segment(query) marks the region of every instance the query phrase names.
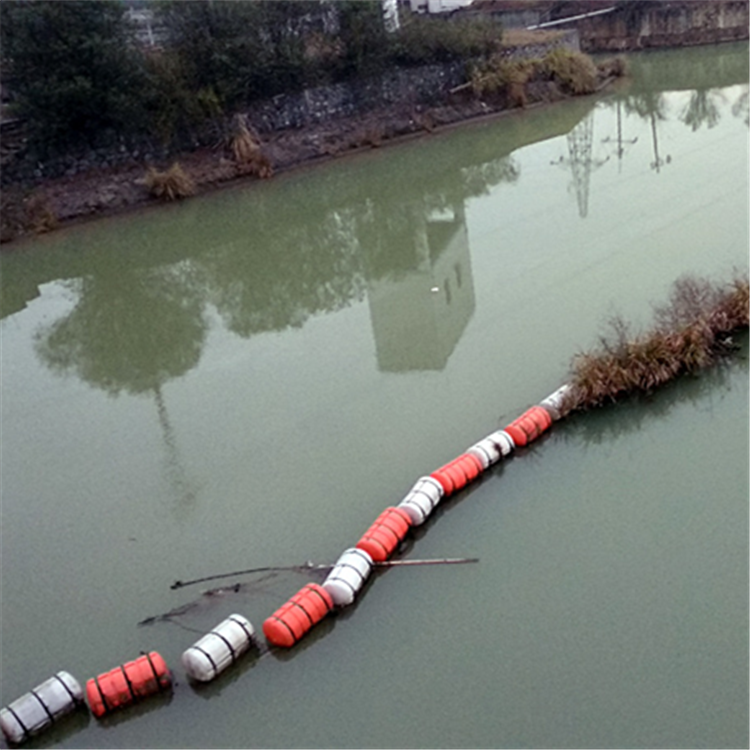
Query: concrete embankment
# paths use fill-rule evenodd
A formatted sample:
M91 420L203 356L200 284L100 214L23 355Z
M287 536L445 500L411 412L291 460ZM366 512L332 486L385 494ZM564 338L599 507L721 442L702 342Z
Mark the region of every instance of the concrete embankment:
M708 2L686 2L682 0L669 0L659 3L620 3L614 12L581 20L578 27L581 49L587 52L614 52L720 43L748 39L749 16L747 0L712 0Z
M581 52L619 52L668 47L677 47L720 43L748 39L750 20L748 0L571 0L563 3L550 0L476 0L471 6L457 15L466 17L491 16L501 21L506 28L574 29L578 36Z

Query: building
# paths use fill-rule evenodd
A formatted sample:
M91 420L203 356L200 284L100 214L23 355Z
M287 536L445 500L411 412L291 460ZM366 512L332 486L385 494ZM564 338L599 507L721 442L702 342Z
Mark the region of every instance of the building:
M407 0L410 8L412 12L427 13L433 14L451 12L469 6L474 0Z

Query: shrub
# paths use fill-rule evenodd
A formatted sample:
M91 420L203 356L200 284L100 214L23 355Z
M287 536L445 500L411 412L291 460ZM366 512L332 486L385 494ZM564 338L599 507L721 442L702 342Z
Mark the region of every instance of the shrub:
M123 17L124 5L113 0L60 2L19 0L5 0L0 7L3 63L11 71L16 114L28 120L32 139L43 152L60 150L72 143L93 143L108 129L126 132L142 122L140 90L143 80L138 54L129 42L127 25Z
M390 57L396 64L409 65L420 65L489 56L499 48L502 36L502 25L498 22L490 20L454 21L417 16L408 20L392 39Z
M597 69L591 58L584 54L563 48L556 48L545 55L542 61L542 71L560 84L564 90L574 94L585 94L592 93L596 90L597 82Z
M500 57L493 57L484 63L474 66L470 76L471 87L476 96L482 96L507 91L511 98L525 98L523 90L527 82L537 75L541 64L539 60L507 60Z
M169 43L176 50L187 89L194 91L211 88L223 109L237 108L251 100L301 88L315 72L318 63L307 59L304 37L298 29L306 15L320 8L320 4L306 0L295 2L276 0L272 2L210 2L191 0L174 0L156 5L169 37Z
M750 288L747 277L736 276L729 285L719 287L705 280L685 277L676 281L668 304L655 309L655 329L645 334L632 336L626 323L619 317L610 320L610 335L601 338L599 350L578 355L573 359L571 388L566 398L566 410L591 408L615 401L626 394L650 391L683 373L693 373L711 364L732 349L730 332L748 327L750 308Z
M339 64L337 74L345 77L378 73L384 69L387 63L389 48L389 37L384 27L381 3L376 0L346 0L338 3L339 15L339 35L343 45L344 52Z
M170 50L148 53L144 58L144 66L146 78L142 93L144 108L147 114L150 130L156 133L165 144L169 144L179 135L189 131L209 119L220 116L223 112L218 96L211 86L191 90L188 79L180 57Z
M179 163L175 162L168 170L163 172L150 167L145 175L144 182L151 195L162 200L172 201L192 195L196 191L193 181L183 170Z
M617 56L616 57L607 59L597 63L597 68L600 76L607 78L612 77L622 77L628 75L629 71L629 64L625 57Z

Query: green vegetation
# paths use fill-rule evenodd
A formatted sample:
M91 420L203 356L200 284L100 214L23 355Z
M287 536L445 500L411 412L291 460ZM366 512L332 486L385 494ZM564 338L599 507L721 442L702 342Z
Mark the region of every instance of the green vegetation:
M500 44L501 28L494 20L457 23L402 14L403 28L389 35L385 29L379 0L347 0L325 4L313 0L236 2L231 0L152 0L141 5L154 11L163 39L159 47L139 47L125 14L126 6L117 0L4 0L0 6L2 62L13 95L15 114L29 122L31 144L43 155L63 152L73 145L108 145L122 137L157 134L166 145L222 115L230 114L255 100L308 87L381 72L393 67L488 56Z
M498 51L502 38L501 27L495 23L479 20L471 20L447 22L440 18L416 17L405 24L392 41L391 59L398 65L419 65L487 57Z
M143 81L137 53L129 43L121 4L114 0L55 2L35 2L20 0L0 4L0 23L3 69L11 74L11 86L16 98L16 114L27 119L32 140L38 145L66 146L75 143L85 143L104 129L121 130L140 120L137 91Z
M684 277L675 282L669 303L655 309L655 326L652 331L639 335L632 335L627 324L619 316L610 321L611 335L602 337L600 350L578 355L572 362L571 390L566 396L565 410L593 408L611 402L631 393L648 392L682 374L697 372L733 349L730 333L748 327L749 319L750 288L747 277L736 276L728 285L720 286L702 279Z

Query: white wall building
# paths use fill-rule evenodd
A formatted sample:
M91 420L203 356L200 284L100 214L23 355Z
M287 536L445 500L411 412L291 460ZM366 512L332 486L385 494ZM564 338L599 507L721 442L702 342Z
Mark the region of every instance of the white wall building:
M382 4L385 27L388 32L392 32L399 29L400 25L397 0L382 0Z
M412 12L440 13L453 11L459 8L465 7L471 4L473 0L408 0L409 6Z

